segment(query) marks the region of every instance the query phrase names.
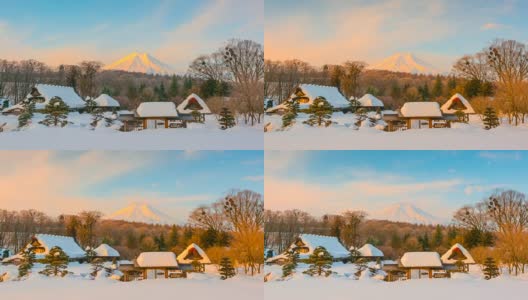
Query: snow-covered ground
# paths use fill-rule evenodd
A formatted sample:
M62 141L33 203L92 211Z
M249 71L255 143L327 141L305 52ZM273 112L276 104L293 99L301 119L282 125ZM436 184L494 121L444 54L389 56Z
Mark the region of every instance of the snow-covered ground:
M121 282L113 279L100 277L94 280L89 279L87 275L90 265L71 263L68 270L74 273L64 278L47 277L36 273L43 267L37 264L29 278L21 281L9 280L5 282L0 282L0 298L22 300L37 299L46 300L69 299L89 300L98 299L128 299L132 300L159 299L231 299L235 300L258 299L263 299L263 285L261 276L249 277L241 275L225 280L220 280L214 266L210 267L205 274L190 274L187 279L168 279L148 280L129 282ZM17 273L16 266L0 266L0 275L7 271L14 278Z
M113 127L105 127L102 121L100 126L93 131L89 125L92 117L88 114L70 113L67 120L73 123L63 128L47 127L37 123L45 117L41 114L35 114L30 126L22 130L17 130L18 120L16 116L0 115L0 124L8 123L0 135L0 150L87 150L214 150L259 150L263 148L262 126L247 126L240 124L227 130L221 130L214 116L207 116L205 124L190 123L186 129L162 129L127 132L121 132L116 129L120 127L118 120Z
M425 128L394 132L386 132L370 127L362 127L354 129L354 114L333 113L332 118L333 124L326 128L311 127L302 123L309 116L300 113L293 127L283 130L281 128L282 121L280 115L266 115L263 124L271 123L272 129L264 134L265 150L406 150L410 149L418 150L519 150L528 148L528 123L517 126L509 126L505 120L497 129L485 130L479 117L472 114L469 124L453 123L452 128L437 128L433 129Z
M356 270L355 265L335 263L331 269L337 273L325 278L313 277L300 273L307 268L304 264L299 265L297 272L294 276L286 280L279 280L281 275L281 266L266 266L265 273L273 273L272 280L266 283L264 288L265 294L265 299L292 299L315 300L328 299L335 300L362 299L375 300L379 299L406 300L424 299L433 300L467 300L471 299L488 300L506 299L511 300L524 299L528 298L528 276L511 277L506 275L490 280L484 280L479 267L473 266L469 274L454 274L451 279L417 279L395 282L386 282L367 276L362 276L357 281L353 275Z

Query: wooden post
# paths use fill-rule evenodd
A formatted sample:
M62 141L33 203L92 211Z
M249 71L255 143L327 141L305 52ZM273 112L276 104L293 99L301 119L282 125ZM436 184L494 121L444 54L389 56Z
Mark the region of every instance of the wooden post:
M408 269L407 272L407 279L410 280L411 278L411 269Z
M433 274L432 269L429 269L429 277L430 279L433 278Z
M412 125L411 119L407 119L407 129L411 129L411 125Z
M147 129L147 119L143 119L143 129Z
M168 276L168 270L169 269L165 268L165 277L167 280Z
M418 269L419 273L419 279L421 279L421 269Z
M429 128L433 128L433 120L431 119L428 120L429 124Z
M169 123L167 117L165 120L165 128L169 128Z
M143 269L143 278L144 280L147 279L147 269Z

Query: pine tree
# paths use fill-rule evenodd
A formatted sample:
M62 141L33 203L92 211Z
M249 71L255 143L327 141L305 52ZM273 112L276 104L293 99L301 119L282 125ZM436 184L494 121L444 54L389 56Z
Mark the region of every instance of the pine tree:
M298 264L299 256L298 252L293 250L289 250L286 254L287 260L286 264L283 265L282 270L283 275L281 276L284 278L289 276L294 273L295 270Z
M19 115L18 120L18 128L22 128L28 125L29 122L33 116L35 108L35 102L31 99L26 99L22 102L23 112Z
M282 127L284 128L289 126L293 124L295 119L297 118L299 109L299 104L297 100L293 99L286 101L285 105L287 109L287 111L282 117Z
M485 276L485 279L488 280L499 276L499 270L493 258L491 257L487 257L484 263L484 267L483 272Z
M223 257L221 260L220 265L219 272L221 276L221 279L224 280L235 276L235 270L230 259L227 257Z
M356 112L359 108L361 105L361 103L356 99L353 99L349 100L349 108L352 113L356 113Z
M91 271L93 271L89 274L94 278L98 276L96 275L104 268L103 263L104 263L102 259L100 258L96 258L91 261Z
M331 123L331 115L333 111L333 108L324 97L317 97L309 107L308 112L310 115L307 121L302 122L311 126L323 126L328 127Z
M85 106L84 111L91 114L96 108L97 107L97 103L91 98L89 98L89 99L85 101Z
M204 120L202 118L202 113L199 112L201 111L196 110L192 110L191 115L194 121L196 122L203 123Z
M85 256L86 262L91 263L96 255L97 255L95 251L91 247L87 247L87 248L85 252Z
M179 233L177 228L176 225L172 225L171 229L169 233L168 244L170 248L171 248L178 245L179 243Z
M35 262L35 257L34 248L30 247L28 248L22 252L22 261L20 265L18 267L18 277L21 278L27 275L31 270Z
M235 126L235 121L234 117L231 112L228 108L224 107L220 113L220 120L219 118L220 127L222 130L226 130L227 129Z
M319 276L323 275L326 277L332 273L331 269L333 258L329 253L324 247L318 246L320 247L315 248L313 252L308 259L309 266L308 270L302 272L311 276Z
M437 98L438 97L442 96L443 90L443 86L442 79L440 75L437 75L433 88L432 93L433 97Z
M44 120L39 123L48 126L59 126L64 127L68 123L67 118L69 112L69 108L60 97L53 97L45 107L44 112L46 115Z
M487 107L484 113L483 123L484 123L486 131L487 130L500 126L499 125L499 120L496 114L494 109L491 107Z
M167 101L167 93L166 95L165 87L163 83L160 83L160 85L158 89L158 97L159 101Z
M177 79L176 75L173 75L171 79L171 82L169 88L169 96L172 98L176 97L179 95L179 91L178 78Z
M63 277L69 273L67 269L69 258L63 250L59 247L55 246L49 252L44 259L45 268L38 273L48 276L59 276Z

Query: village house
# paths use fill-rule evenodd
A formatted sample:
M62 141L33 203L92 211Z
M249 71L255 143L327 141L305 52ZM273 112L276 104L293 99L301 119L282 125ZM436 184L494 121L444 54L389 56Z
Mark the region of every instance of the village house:
M98 108L104 111L108 111L115 112L119 110L120 106L119 102L115 99L112 97L106 94L102 94L93 100L96 104L96 108Z
M339 91L337 87L311 84L300 84L288 99L282 103L266 110L266 113L276 113L281 114L285 112L286 110L285 102L292 100L298 101L301 110L305 110L308 109L315 99L319 97L324 97L329 103L333 107L334 111L343 111L349 108L350 103Z
M359 104L359 108L365 109L367 111L379 111L383 109L384 105L382 101L374 96L370 94L366 94L357 100Z
M381 260L384 256L383 252L379 249L372 245L367 243L360 248L356 249L356 248L352 246L349 251L358 258L364 259L370 261L374 261Z
M441 106L441 110L443 114L448 115L454 115L456 116L461 115L461 119L458 120L465 122L469 121L469 115L475 114L475 112L469 101L460 94L457 93Z
M177 111L179 115L180 119L187 121L192 121L205 122L205 115L210 115L211 113L210 109L206 104L204 100L197 95L193 93L187 97L184 101L177 106Z
M266 260L266 263L270 263L283 264L287 260L286 253L291 250L296 251L299 255L299 260L307 260L317 247L324 247L333 258L334 261L345 261L350 258L350 253L339 241L336 237L311 234L300 234L299 236L286 252L270 258Z
M118 260L120 256L119 252L110 246L104 243L92 250L95 252L95 257L98 258L102 259L106 261L112 261L114 262Z
M185 127L185 123L180 120L179 115L177 111L176 106L173 102L142 102L138 107L135 112L135 116L138 120L142 121L142 129L148 129L171 128Z
M180 270L184 271L188 271L205 272L205 265L211 264L211 262L205 251L201 249L198 245L192 243L181 253L177 256L177 260Z
M469 265L475 264L475 261L471 255L468 250L466 250L461 244L457 243L451 247L447 252L443 254L441 258L442 262L447 270L454 271L469 272Z
M60 247L69 258L70 261L82 261L86 258L86 253L76 242L73 237L47 234L36 234L31 239L27 246L19 253L4 259L2 262L18 264L21 260L22 256L22 252L31 247L35 253L35 257L38 261L44 259L46 255L48 255L50 250L55 247Z
M172 278L186 277L186 274L179 269L179 266L177 261L176 256L173 252L144 252L139 255L135 261L134 266L134 270L142 270L142 279ZM124 273L126 273L121 269L119 270Z

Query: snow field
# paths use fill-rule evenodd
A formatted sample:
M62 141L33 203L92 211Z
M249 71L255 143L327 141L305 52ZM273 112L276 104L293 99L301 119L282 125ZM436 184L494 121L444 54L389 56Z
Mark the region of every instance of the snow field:
M479 117L472 114L469 124L453 123L451 128L436 128L432 129L426 128L394 132L385 132L372 127L360 127L358 130L354 129L355 118L353 114L345 114L338 112L332 115L333 124L325 128L311 127L301 122L308 119L308 115L300 113L292 128L281 129L282 120L280 115L265 115L264 124L271 123L271 131L264 133L265 150L406 150L410 149L419 150L517 150L528 149L528 123L517 126L509 126L505 120L497 129L485 130Z
M207 116L205 124L190 123L186 129L164 129L123 132L118 131L120 121L116 121L112 127L105 127L103 119L95 130L90 128L91 115L73 112L68 115L68 121L73 122L64 128L56 127L47 127L37 123L44 118L43 114L36 113L29 128L17 131L18 120L16 116L6 115L0 115L0 124L7 123L4 132L0 133L0 149L5 150L100 150L199 150L203 149L214 150L261 150L264 145L261 126L247 126L240 124L227 130L221 130L214 116Z

